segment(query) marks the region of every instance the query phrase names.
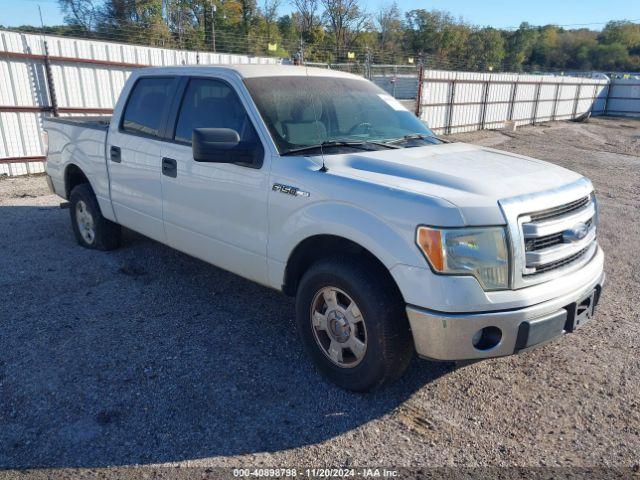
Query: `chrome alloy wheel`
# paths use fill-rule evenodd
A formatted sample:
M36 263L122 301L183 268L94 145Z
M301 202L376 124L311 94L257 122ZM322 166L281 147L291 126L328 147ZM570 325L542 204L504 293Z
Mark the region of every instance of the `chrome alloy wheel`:
M311 305L310 316L314 337L324 354L336 365L343 368L352 368L359 364L365 356L367 345L367 334L364 319L356 303L343 291L334 287L325 287L318 291L314 297Z
M95 229L93 217L89 211L86 204L83 200L79 200L76 204L75 209L75 215L77 224L80 234L85 242L90 245L95 241Z

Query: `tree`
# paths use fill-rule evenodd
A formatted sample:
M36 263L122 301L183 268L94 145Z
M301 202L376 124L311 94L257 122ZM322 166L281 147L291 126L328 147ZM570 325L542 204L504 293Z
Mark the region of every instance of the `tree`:
M598 66L599 69L614 71L626 70L628 68L633 68L629 63L628 51L624 44L617 43L613 43L609 44L603 44L595 46L591 52L591 56L593 64Z
M215 24L215 48L219 51L265 55L292 56L303 46L305 59L311 61L339 61L344 59L348 51L369 52L377 63L398 63L422 53L429 68L482 70L491 67L495 70L617 70L640 71L640 24L627 21L611 21L600 33L585 28L570 30L551 25L534 27L524 23L515 31L476 27L446 12L436 10L414 9L403 14L396 3L384 3L373 17L362 9L362 0L289 0L294 8L291 14L277 17L282 0L260 0L260 9L255 0L58 0L65 17L66 26L46 27L45 32L63 35L82 35L101 39L187 49L214 49L213 32ZM278 43L278 50L274 53L267 49L268 43Z
M162 0L105 0L101 6L97 8L97 22L96 29L98 33L122 41L133 41L153 45L163 45L170 40L169 30L162 16Z
M359 34L368 24L369 19L367 14L361 10L357 0L321 0L324 10L324 16L328 31L332 36L334 45L336 60L345 55L346 50Z
M515 32L507 34L505 65L506 69L518 71L522 70L523 65L527 62L538 39L538 32L527 23L523 22Z
M251 26L256 16L257 10L256 0L238 0L241 7L242 23L242 32L244 36L248 37L250 32Z
M471 33L471 28L461 20L457 20L448 13L435 10L429 11L422 9L409 11L405 16L407 28L406 37L411 50L432 55L430 66L437 68L454 68L464 61L466 50L465 46Z
M501 66L505 56L505 42L501 32L493 28L486 28L478 30L474 30L471 34L467 43L467 56L466 54L467 68L473 70L492 70Z
M399 57L402 47L402 39L404 35L401 13L399 8L396 2L381 6L376 16L376 22L378 30L378 40L380 51L383 56L390 53L394 57Z
M65 20L67 24L77 27L87 33L95 27L96 13L96 8L92 0L59 0L60 7L65 16Z
M626 21L615 21L607 23L599 38L603 43L609 45L618 43L630 50L640 47L640 24L636 24Z
M263 15L266 23L267 31L267 39L270 43L272 39L272 30L274 29L277 17L278 10L280 6L280 0L264 0Z
M318 16L319 0L292 0L292 4L294 5L296 14L293 16L297 21L297 27L301 34L305 42L309 42L313 41L312 33L316 27L320 25L320 20Z
M293 18L293 15L285 15L278 18L277 25L278 29L284 48L287 48L289 53L294 54L299 48L299 43L301 34L298 29L296 23Z

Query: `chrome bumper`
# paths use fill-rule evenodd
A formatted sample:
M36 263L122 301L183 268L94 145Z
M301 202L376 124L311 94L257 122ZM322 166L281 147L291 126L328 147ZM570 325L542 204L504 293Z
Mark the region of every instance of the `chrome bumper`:
M571 293L543 303L520 309L478 313L444 313L408 306L407 311L416 350L419 356L430 359L450 361L487 358L510 355L545 342L565 333L567 329L567 320L572 314L576 303L588 297L593 291L592 302L596 305L606 276L603 271L592 281ZM500 332L500 338L495 345L487 348L475 348L474 343L474 336L477 344L478 332L484 328L491 332Z

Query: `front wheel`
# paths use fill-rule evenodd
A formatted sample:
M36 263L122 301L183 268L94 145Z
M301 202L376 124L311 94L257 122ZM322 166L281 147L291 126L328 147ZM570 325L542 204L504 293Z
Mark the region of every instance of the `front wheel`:
M296 301L296 313L298 328L307 351L322 374L340 387L355 391L370 391L389 383L399 377L406 369L413 355L413 345L402 300L383 272L373 266L342 258L321 260L315 264L304 274L299 286Z

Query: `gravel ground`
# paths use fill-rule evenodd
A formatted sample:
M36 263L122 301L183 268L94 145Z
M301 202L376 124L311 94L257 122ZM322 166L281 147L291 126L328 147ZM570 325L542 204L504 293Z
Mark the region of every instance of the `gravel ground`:
M640 468L640 308L638 302L640 272L640 121L610 118L583 123L557 123L522 129L515 133L486 132L458 135L458 139L534 156L577 170L594 180L601 203L601 243L607 255L608 284L595 319L577 332L522 355L459 366L415 360L404 378L386 390L368 395L349 394L323 381L309 363L295 334L293 300L129 232L121 249L107 254L85 250L75 245L66 211L58 208L59 199L48 194L43 177L0 180L0 464L4 468L114 467L131 465L230 466L558 466L565 467L610 466Z

